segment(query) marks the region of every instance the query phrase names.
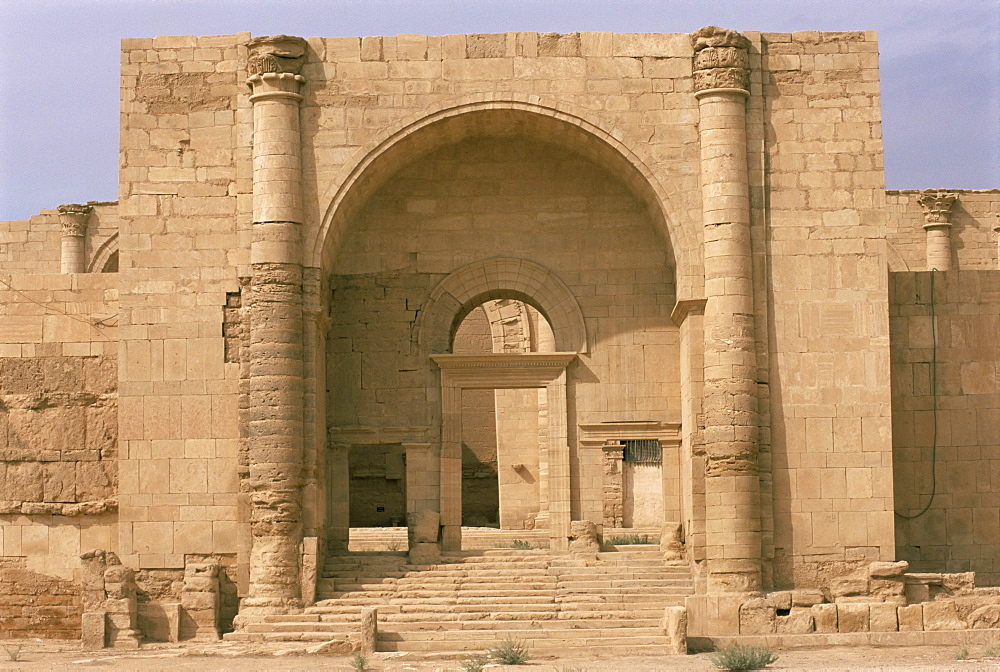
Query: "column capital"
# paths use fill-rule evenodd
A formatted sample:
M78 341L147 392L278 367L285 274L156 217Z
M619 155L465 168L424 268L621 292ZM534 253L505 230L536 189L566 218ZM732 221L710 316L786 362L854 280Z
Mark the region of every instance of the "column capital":
M729 93L745 96L749 95L749 40L737 31L725 29L715 26L706 26L689 35L694 52L694 62L693 67L695 96L700 97L710 92Z
M68 236L81 237L85 235L87 224L91 213L93 209L92 206L84 204L65 204L57 207L60 216L61 232L63 236Z
M302 99L299 90L305 79L298 73L304 63L307 43L302 37L283 35L253 37L247 44L249 55L247 69L249 77L246 81L252 91L251 102L265 99L285 98L297 101Z
M951 208L958 197L958 193L932 189L922 191L917 202L923 207L925 218L924 229L951 226L950 219Z

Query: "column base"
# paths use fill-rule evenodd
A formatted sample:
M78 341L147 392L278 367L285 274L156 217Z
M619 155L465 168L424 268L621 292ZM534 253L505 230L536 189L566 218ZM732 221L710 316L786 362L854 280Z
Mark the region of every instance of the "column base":
M248 597L241 600L239 612L234 619L234 625L238 631L243 628L246 624L258 621L260 616L279 614L290 614L301 613L304 604L300 598L252 597Z

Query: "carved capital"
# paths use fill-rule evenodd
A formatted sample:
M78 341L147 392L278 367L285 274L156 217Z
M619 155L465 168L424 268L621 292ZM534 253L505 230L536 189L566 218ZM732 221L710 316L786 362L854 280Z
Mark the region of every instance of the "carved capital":
M696 93L716 89L733 89L748 92L750 79L748 50L750 46L749 40L738 32L709 25L689 35L694 51L694 88Z
M958 193L937 190L923 190L917 202L922 206L925 215L926 227L931 226L950 225L950 214L952 206L958 198Z
M289 73L296 76L305 60L305 54L307 43L302 37L284 35L254 37L247 44L249 52L248 71L249 76L260 75L267 73Z
M694 70L703 70L711 68L734 68L749 69L749 59L747 50L734 47L708 47L695 52Z
M713 89L737 89L745 92L749 92L749 71L741 68L715 68L707 70L694 71L694 88L696 92L707 91Z
M87 224L91 213L93 209L92 206L83 204L64 204L57 207L60 216L61 230L62 236L70 236L81 237L85 235Z

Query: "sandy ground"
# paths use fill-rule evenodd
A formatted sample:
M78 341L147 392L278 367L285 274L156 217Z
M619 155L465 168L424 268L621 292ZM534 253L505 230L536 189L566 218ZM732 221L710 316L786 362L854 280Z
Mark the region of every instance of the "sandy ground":
M353 670L350 656L307 654L305 646L292 644L254 645L225 643L213 644L146 644L138 651L107 650L94 652L82 652L77 641L39 640L5 640L0 643L0 670L67 670L95 668L113 670L228 670L244 672L255 670ZM871 647L795 649L778 652L779 660L767 669L845 670L1000 670L1000 644L990 650L980 647ZM521 672L651 672L663 670L714 670L710 654L667 657L589 657L584 650L571 650L564 655L539 657L520 667L490 666L488 670L517 670ZM405 654L377 653L370 657L367 669L373 671L462 672L464 657L440 657Z

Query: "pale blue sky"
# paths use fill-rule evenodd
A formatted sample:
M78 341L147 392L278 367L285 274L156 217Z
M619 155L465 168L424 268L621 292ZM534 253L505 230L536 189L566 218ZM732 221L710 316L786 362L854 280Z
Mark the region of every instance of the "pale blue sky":
M117 179L119 38L237 33L342 36L522 31L689 32L709 23L739 30L778 31L809 30L879 30L883 119L887 188L941 187L979 189L1000 187L1000 0L617 0L311 0L0 0L0 220L21 219L60 203L116 199Z

